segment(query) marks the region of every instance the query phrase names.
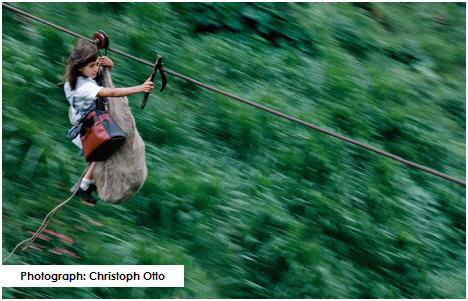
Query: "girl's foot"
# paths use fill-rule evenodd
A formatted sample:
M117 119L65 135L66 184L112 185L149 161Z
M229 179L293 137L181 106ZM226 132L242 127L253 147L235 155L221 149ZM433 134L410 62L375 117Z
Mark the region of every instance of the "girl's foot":
M87 189L91 192L95 191L96 193L97 191L97 185L96 187L95 183L93 183L89 185L89 189Z
M77 193L77 195L79 195L84 202L91 204L95 204L96 202L96 201L91 194L91 187L86 190L84 190L80 188L79 189Z

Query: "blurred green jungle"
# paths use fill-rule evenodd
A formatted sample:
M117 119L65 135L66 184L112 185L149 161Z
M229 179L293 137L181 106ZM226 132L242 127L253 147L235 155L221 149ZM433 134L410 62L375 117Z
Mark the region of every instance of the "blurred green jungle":
M31 249L17 251L6 264L123 265L157 265L176 264L185 266L185 288L3 288L3 298L442 298L466 298L466 236L464 187L267 113L168 75L169 82L164 93L154 90L144 111L140 110L141 94L128 97L139 131L146 144L147 179L137 196L119 206L98 202L95 207L86 206L76 198L56 213L47 229L59 234L61 239L46 232ZM110 47L153 62L157 52L164 57L165 67L240 96L426 166L465 180L465 76L465 3L11 3L17 7L90 38L100 29L110 36ZM71 194L69 190L76 183L86 164L66 135L69 128L68 105L61 85L66 61L78 39L3 8L2 60L3 258L39 227L48 212ZM151 68L109 52L114 63L113 80L118 88L142 84L151 72Z

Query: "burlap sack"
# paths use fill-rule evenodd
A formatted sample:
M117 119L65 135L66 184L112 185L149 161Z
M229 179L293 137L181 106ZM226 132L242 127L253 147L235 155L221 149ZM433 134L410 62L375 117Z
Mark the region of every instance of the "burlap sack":
M127 97L108 97L108 103L109 113L126 135L127 139L121 147L105 161L97 163L94 173L94 179L96 183L99 198L105 202L117 204L125 201L133 197L140 189L144 183L147 175L147 169L145 159L145 146L143 141L136 128L135 122L130 110ZM109 70L105 68L104 75L104 87L114 88Z

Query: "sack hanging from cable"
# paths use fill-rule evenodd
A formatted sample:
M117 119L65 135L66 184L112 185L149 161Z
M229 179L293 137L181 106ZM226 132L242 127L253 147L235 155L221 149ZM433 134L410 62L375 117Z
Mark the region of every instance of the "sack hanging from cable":
M96 184L99 198L105 202L117 204L125 201L133 197L140 189L144 183L147 175L147 169L145 159L145 146L143 141L136 128L135 122L130 110L127 97L109 97L107 104L109 112L113 119L119 126L127 137L121 146L104 161L97 163L94 173L94 177ZM101 68L100 72L103 72L103 87L114 88L110 73L107 68Z

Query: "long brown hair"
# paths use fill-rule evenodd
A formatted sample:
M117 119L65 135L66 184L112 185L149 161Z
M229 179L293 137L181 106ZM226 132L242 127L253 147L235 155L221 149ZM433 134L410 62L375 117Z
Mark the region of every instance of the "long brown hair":
M92 61L96 61L98 57L98 52L95 46L87 43L80 43L75 46L72 53L68 59L66 72L65 77L69 83L72 91L76 88L77 78L82 74L78 69L82 68Z

